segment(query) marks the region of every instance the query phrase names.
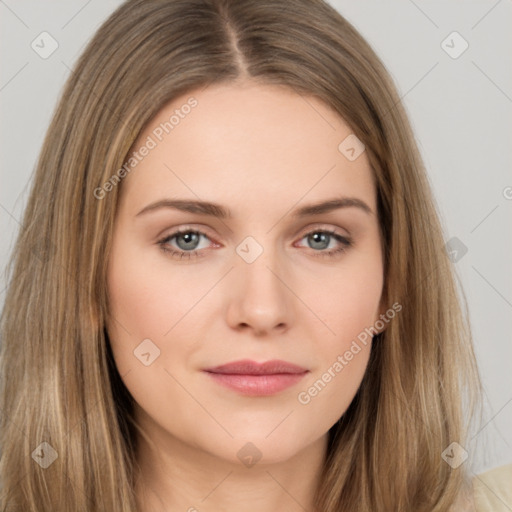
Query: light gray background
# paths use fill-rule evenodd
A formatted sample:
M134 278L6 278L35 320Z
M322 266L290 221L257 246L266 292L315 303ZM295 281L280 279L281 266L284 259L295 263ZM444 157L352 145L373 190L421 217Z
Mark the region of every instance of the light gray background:
M353 24L371 44L393 76L411 120L438 202L447 241L456 236L469 250L455 265L468 300L478 359L486 392L486 418L476 438L484 445L473 453L477 472L512 461L512 350L511 346L512 316L511 226L512 214L512 143L511 139L512 103L512 67L510 63L512 32L512 0L485 1L329 0L331 4ZM121 2L117 0L0 0L0 104L1 112L0 139L1 163L0 186L0 269L4 269L26 204L30 181L46 130L63 85L79 54L98 27ZM51 56L43 60L30 45L44 30L49 33L60 45ZM450 57L440 45L455 30L469 43L469 48L457 58ZM2 271L0 283L0 308L4 303L6 279ZM447 43L458 50L459 42Z

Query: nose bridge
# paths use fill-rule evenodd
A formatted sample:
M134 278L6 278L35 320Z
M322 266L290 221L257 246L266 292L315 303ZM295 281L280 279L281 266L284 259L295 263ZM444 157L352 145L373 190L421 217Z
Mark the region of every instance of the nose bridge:
M258 331L269 330L290 322L290 292L285 283L285 276L283 276L281 261L283 254L272 240L272 235L257 237L247 236L236 248L238 259L235 270L236 288L230 307L230 322L237 325L246 324Z
M280 272L282 266L280 261L283 255L280 250L273 241L272 236L267 234L267 236L260 235L257 240L254 236L248 236L237 246L236 251L240 260L237 265L237 272L248 293L255 294L282 294L283 283L277 276Z

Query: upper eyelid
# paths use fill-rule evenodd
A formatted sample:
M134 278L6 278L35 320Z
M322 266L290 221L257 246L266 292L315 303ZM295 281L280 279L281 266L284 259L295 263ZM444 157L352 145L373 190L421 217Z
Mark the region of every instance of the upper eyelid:
M338 235L349 239L353 238L346 229L331 225L319 223L316 223L311 226L301 229L294 237L300 236L301 238L312 232L319 231L319 232L324 231L334 232ZM198 232L201 236L205 236L213 242L216 243L215 236L211 236L208 229L203 227L196 227L186 224L181 226L177 227L170 231L167 235L163 235L159 237L159 240L171 239L183 233L192 232ZM340 228L348 232L345 234L339 232Z
M301 229L297 231L297 233L308 232L315 229L319 229L336 230L341 229L345 231L349 231L347 229L342 227L327 223L316 222L309 226ZM180 231L198 231L207 234L211 230L207 227L202 225L196 226L192 224L183 224L170 229L169 231L171 234Z

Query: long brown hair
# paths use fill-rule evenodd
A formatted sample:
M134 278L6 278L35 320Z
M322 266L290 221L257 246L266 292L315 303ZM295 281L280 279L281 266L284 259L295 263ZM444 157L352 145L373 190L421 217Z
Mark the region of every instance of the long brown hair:
M43 144L22 225L11 259L9 284L1 320L0 471L2 510L30 512L85 511L135 512L136 444L137 426L133 420L132 400L114 366L105 325L108 314L106 272L121 180L101 199L97 191L122 167L137 136L166 103L185 93L213 84L247 80L287 86L291 93L317 97L343 117L366 148L375 179L385 262L384 300L390 305L398 301L404 308L375 340L365 377L349 409L329 432L329 450L316 501L319 512L389 511L439 512L450 510L469 481L467 462L456 469L442 459L442 453L453 441L465 446L472 417L479 401L480 384L466 311L462 309L455 273L444 246L443 234L428 179L406 114L392 79L371 47L347 20L323 0L130 0L121 5L99 29L79 59L66 84Z

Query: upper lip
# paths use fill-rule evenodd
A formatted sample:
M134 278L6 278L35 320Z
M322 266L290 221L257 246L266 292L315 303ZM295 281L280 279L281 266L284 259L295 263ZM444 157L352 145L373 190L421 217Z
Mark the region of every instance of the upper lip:
M205 371L213 373L228 374L253 375L289 374L298 374L306 372L308 370L297 365L281 360L271 360L260 363L250 360L240 360L214 367L205 369Z

